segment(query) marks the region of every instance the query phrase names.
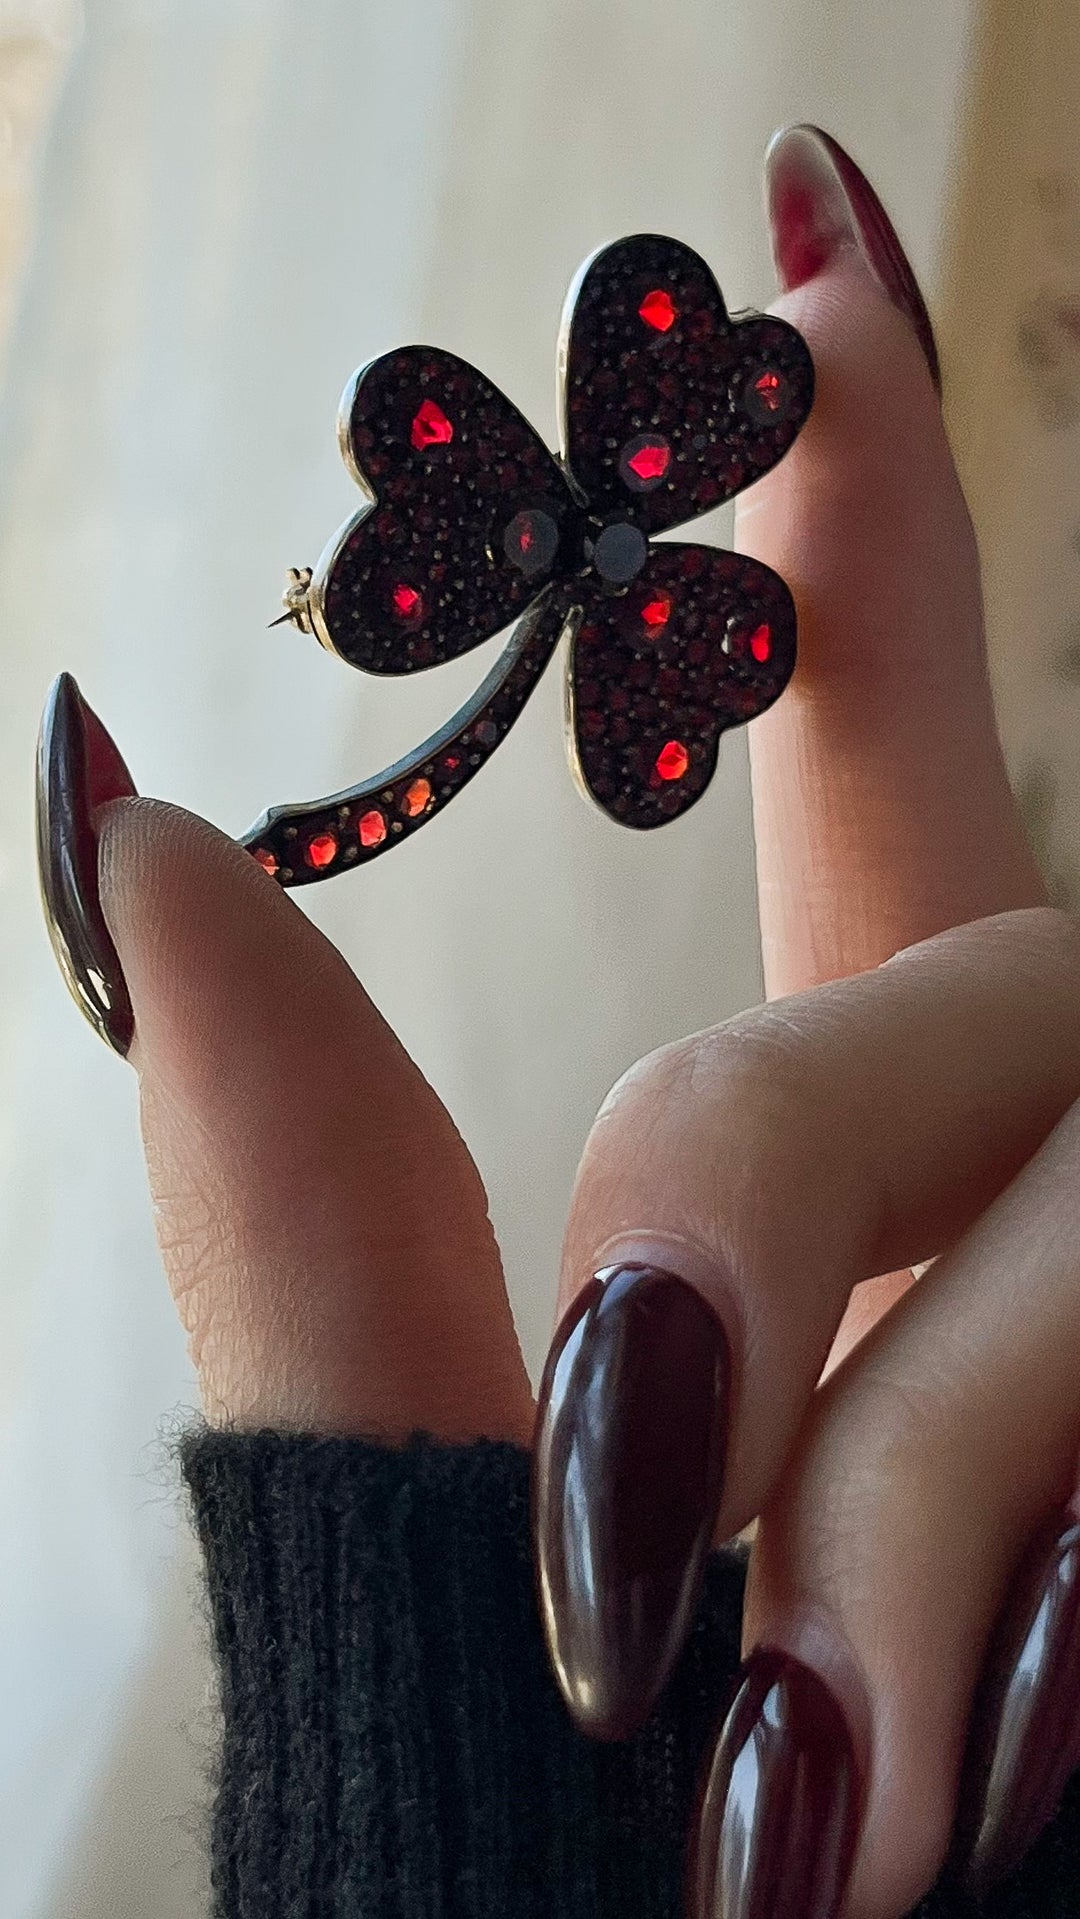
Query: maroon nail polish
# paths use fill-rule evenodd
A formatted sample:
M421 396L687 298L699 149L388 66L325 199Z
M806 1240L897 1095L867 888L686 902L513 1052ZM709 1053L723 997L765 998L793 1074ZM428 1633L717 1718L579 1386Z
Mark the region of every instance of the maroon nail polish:
M51 688L41 723L37 769L37 846L42 897L53 950L73 997L99 1035L122 1056L128 1053L134 1033L132 1008L119 959L103 915L98 887L96 813L108 800L135 795L135 787L111 737L82 698L73 676L64 672Z
M846 1718L826 1683L811 1669L781 1651L761 1647L747 1659L708 1766L696 1829L692 1839L688 1903L691 1919L834 1919L842 1909L857 1839L860 1795L853 1743Z
M908 316L918 336L936 388L941 389L940 363L929 312L910 263L880 199L861 170L834 138L814 126L794 126L775 136L766 159L766 186L777 272L785 291L800 286L820 272L840 251L857 248L894 304Z
M974 1702L961 1779L952 1863L954 1872L978 1895L1013 1869L1055 1813L1068 1780L1080 1766L1080 1526L1072 1514L1060 1516L1037 1537L1013 1583L994 1634Z
M576 1299L557 1330L541 1384L534 1456L533 1527L542 1616L554 1667L568 1706L582 1729L599 1738L627 1738L648 1717L678 1657L696 1609L723 1486L731 1380L730 1352L722 1323L700 1293L678 1277L650 1266L621 1265L598 1274Z

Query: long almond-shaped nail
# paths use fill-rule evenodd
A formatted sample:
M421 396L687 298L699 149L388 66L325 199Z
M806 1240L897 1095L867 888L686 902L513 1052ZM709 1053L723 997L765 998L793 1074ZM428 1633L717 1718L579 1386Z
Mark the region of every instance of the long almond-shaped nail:
M858 1832L860 1794L853 1742L845 1716L826 1683L811 1669L783 1652L762 1647L747 1659L708 1766L691 1853L689 1904L691 1919L834 1919L842 1910Z
M955 1872L978 1895L1014 1868L1055 1813L1069 1778L1080 1766L1080 1526L1073 1515L1061 1515L1036 1539L1014 1581L991 1643L972 1711L960 1789L953 1860Z
M603 1270L581 1292L557 1330L540 1389L534 1464L533 1523L541 1609L553 1664L568 1706L582 1728L598 1738L626 1738L647 1718L677 1659L693 1618L722 1491L731 1382L730 1352L722 1323L701 1293L677 1276L650 1266L624 1265Z
M123 1057L129 1051L134 1031L132 1008L119 959L103 915L98 886L96 812L110 800L134 795L136 789L114 742L81 695L73 676L64 672L52 686L42 717L37 761L37 838L40 886L50 936L60 969L76 1002L98 1034Z
M940 364L930 316L913 270L892 223L879 198L862 171L835 139L816 127L799 124L776 134L765 160L766 193L777 271L785 291L805 284L843 251L858 251L892 302L907 315L918 337L936 387L941 388Z

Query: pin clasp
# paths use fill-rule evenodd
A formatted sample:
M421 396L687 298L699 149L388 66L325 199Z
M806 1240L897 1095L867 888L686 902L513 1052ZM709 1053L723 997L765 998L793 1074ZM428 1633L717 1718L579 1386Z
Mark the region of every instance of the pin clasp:
M291 623L304 633L313 634L315 630L309 604L309 594L312 577L312 568L289 568L282 597L282 604L285 610L278 618L268 624L272 627L285 623Z

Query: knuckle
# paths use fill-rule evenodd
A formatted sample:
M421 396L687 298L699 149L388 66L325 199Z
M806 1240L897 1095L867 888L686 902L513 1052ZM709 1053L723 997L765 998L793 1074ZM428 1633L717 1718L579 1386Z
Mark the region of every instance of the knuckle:
M1015 909L948 929L914 945L903 948L884 963L885 968L901 966L928 952L939 954L950 965L974 952L993 958L999 951L1008 957L1011 966L1031 971L1044 984L1048 975L1063 971L1070 980L1080 971L1080 916L1055 906L1045 905Z
M643 1180L649 1184L651 1206L677 1220L681 1230L721 1247L734 1269L749 1272L766 1261L775 1270L796 1272L803 1254L807 1217L819 1220L821 1192L835 1190L836 1128L823 1122L831 1099L812 1034L820 1016L808 1001L760 1008L650 1053L623 1075L606 1099L591 1134L586 1157L590 1201L609 1211L611 1191L639 1193Z
M616 1081L600 1109L597 1123L657 1127L676 1125L681 1133L710 1133L726 1160L733 1132L738 1134L742 1153L777 1149L795 1125L805 1124L804 1098L807 1088L805 1024L776 1008L765 1007L664 1046L643 1057Z

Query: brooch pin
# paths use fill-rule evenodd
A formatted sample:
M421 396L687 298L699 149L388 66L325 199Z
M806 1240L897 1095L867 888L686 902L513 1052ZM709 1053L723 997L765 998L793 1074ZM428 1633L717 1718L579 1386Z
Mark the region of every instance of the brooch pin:
M358 371L345 391L339 415L340 448L365 500L310 570L290 573L283 616L355 667L378 676L411 674L456 658L517 621L496 666L465 705L415 751L367 781L318 802L274 807L242 839L268 873L286 887L322 879L377 856L441 812L500 746L564 636L569 644L566 673L568 726L575 772L588 795L617 823L644 830L686 813L710 784L722 732L764 712L785 688L795 665L797 617L782 578L760 562L700 544L651 541L730 499L773 467L790 447L811 409L814 378L810 352L794 328L767 315L729 316L715 278L701 256L675 240L646 234L609 244L585 263L568 294L559 346L561 452L556 459L509 400L477 370L452 354L418 345L387 353Z

